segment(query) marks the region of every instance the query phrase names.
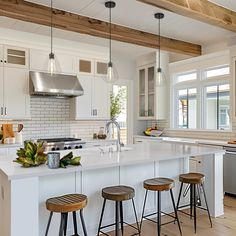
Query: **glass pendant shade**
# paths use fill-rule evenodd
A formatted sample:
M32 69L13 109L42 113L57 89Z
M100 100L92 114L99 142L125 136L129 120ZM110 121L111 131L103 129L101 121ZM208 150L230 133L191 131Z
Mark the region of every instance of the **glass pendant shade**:
M108 83L113 83L117 81L118 79L118 73L116 68L113 63L109 62L111 63L108 63L106 76L105 77L105 81Z
M53 53L50 53L49 56L48 68L48 72L52 75L56 72L56 66L55 57Z
M166 85L166 78L161 68L159 68L157 69L156 78L156 86L158 87L162 87Z

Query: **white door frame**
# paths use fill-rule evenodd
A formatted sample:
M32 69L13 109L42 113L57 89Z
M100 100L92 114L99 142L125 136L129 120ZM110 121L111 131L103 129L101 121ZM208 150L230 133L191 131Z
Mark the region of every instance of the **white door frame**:
M125 86L126 86L128 91L127 98L127 144L132 144L133 142L133 115L134 111L133 106L134 102L133 104L133 81L131 80L123 80L121 79L117 81L112 85Z

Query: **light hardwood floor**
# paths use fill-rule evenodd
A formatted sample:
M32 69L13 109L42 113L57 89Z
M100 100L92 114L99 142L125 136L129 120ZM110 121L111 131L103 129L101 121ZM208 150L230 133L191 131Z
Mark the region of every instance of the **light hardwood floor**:
M179 212L179 216L183 233L183 236L236 236L236 198L229 197L225 197L224 206L225 204L225 215L214 219L212 219L213 223L213 228L210 228L209 220L207 215L205 211L198 210L197 225L197 232L195 235L193 225L193 220L190 220L188 216ZM156 225L150 222L145 221L143 225L141 236L153 236L157 235L156 230ZM180 236L178 229L177 224L169 224L162 227L162 236ZM131 234L135 232L135 231L126 227L124 236L128 236ZM166 217L162 217L163 223ZM109 235L113 236L114 232Z

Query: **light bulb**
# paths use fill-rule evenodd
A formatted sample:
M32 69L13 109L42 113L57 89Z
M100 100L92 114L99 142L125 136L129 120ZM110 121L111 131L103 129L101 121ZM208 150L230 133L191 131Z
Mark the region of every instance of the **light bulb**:
M114 63L109 62L108 64L107 71L106 75L105 80L107 83L113 83L118 80L118 73L114 65L112 64Z
M163 73L161 68L159 68L157 69L156 78L156 85L157 87L161 87L165 86L166 82L166 79L164 73Z
M48 72L52 75L56 72L56 66L55 57L53 53L50 53L49 56L48 68Z

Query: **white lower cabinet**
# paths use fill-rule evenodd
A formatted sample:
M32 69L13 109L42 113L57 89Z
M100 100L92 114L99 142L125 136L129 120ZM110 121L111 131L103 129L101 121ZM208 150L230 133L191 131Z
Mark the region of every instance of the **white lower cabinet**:
M110 118L109 109L110 111L109 103L110 99L109 94L110 92L109 87L110 87L102 78L102 77L90 75L79 75L78 77L84 90L84 95L75 98L71 100L72 105L71 108L71 118L78 120L106 120Z
M1 85L3 84L0 89L0 102L1 108L0 119L30 119L30 106L29 83L29 74L27 69L21 68L5 67L0 69L0 81Z

